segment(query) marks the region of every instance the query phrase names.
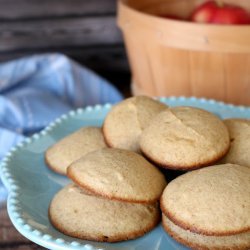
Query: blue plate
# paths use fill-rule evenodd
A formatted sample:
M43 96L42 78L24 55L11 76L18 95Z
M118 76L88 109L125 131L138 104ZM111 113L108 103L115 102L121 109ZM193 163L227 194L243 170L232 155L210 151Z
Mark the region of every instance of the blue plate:
M61 117L51 124L44 130L21 143L10 151L1 164L1 177L4 184L7 188L9 192L7 204L8 213L12 222L19 232L32 241L46 248L59 250L62 249L80 249L89 250L98 249L121 250L130 249L143 250L166 249L170 250L175 249L183 250L187 248L176 242L166 234L160 225L152 231L139 239L118 243L101 243L82 240L66 236L53 228L48 219L48 207L51 200L57 191L70 182L67 178L59 175L48 169L44 163L44 153L47 148L61 138L79 128L87 125L101 126L103 120L110 109L111 105L108 104L103 106L88 107L85 109L79 109ZM169 97L171 98L160 98L161 101L171 106L185 105L199 107L203 108L212 112L223 118L235 117L250 118L250 108L238 106L229 105L211 100L179 97L181 98Z

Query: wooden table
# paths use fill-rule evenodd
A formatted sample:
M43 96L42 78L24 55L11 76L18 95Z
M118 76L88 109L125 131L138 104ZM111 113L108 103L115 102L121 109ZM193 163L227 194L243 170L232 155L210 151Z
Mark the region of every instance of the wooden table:
M1 208L0 206L0 249L5 250L41 250L46 249L36 244L35 244L24 237L15 229L10 220L8 216L6 206L2 206Z
M117 26L116 21L116 0L42 0L0 0L0 62L19 57L38 53L57 52L63 53L91 68L98 72L107 70L115 72L118 71L128 71L128 64L123 43L121 32Z

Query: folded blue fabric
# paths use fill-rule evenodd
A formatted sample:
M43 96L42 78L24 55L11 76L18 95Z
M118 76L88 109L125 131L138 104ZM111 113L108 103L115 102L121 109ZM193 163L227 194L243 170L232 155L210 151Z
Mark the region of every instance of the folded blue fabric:
M90 70L73 61L64 55L60 54L42 54L23 58L5 63L0 64L0 159L7 153L10 148L27 136L42 129L57 117L73 109L90 105L109 103L116 103L122 99L122 95L108 82ZM3 200L5 192L0 183L0 201Z

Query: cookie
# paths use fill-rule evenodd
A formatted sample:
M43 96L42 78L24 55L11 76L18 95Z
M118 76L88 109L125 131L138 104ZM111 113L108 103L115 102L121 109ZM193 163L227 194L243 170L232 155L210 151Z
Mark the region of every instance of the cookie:
M207 235L221 236L239 234L250 230L250 168L243 166L231 164L223 164L192 171L182 175L171 181L165 189L161 198L161 208L163 213L172 221L177 225L192 232Z
M106 148L88 154L83 157L69 166L67 172L68 177L72 179L78 185L98 195L117 200L142 203L153 203L159 199L166 184L165 177L156 167L151 164L143 157L135 152L119 149Z
M106 143L111 147L125 149L137 152L140 152L139 145L139 140L141 133L155 115L167 108L165 104L146 96L135 96L127 99L119 103L113 107L106 117L104 121L103 127L103 131Z
M46 151L45 156L45 160L47 165L53 170L61 174L66 175L66 171L68 166L73 162L78 159L82 156L88 153L98 149L107 147L104 140L101 129L97 127L83 127L77 131L65 137L53 145Z
M246 250L250 249L250 231L238 234L227 236L208 236L195 233L188 230L185 230L175 224L164 215L162 217L162 224L166 232L177 241L193 249L208 250L212 249L215 250Z
M49 209L49 217L52 225L64 234L82 239L97 241L114 242L133 239L141 236L153 229L158 223L160 218L159 209L157 204L146 205L142 204L136 204L109 200L94 196L73 184L69 184L57 193L51 202Z
M250 120L244 119L228 119L224 121L229 131L230 138L231 144L230 149L226 156L223 158L221 162L226 163L233 163L245 166L250 167L250 156L249 152L250 146Z
M221 120L210 112L200 109L192 107L174 107L166 110L157 115L142 133L140 139L140 144L141 150L146 157L156 164L164 168L179 170L191 170L210 165L223 157L228 152L230 144L228 131L222 120Z

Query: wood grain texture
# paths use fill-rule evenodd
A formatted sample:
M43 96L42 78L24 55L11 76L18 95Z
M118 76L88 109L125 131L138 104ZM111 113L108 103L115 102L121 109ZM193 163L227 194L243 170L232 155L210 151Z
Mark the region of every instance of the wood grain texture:
M0 62L18 58L39 53L51 53L56 52L63 53L98 72L114 72L126 72L128 77L129 69L126 54L123 44L122 35L116 24L116 0L55 0L0 0Z
M31 22L24 21L6 22L0 22L0 51L24 49L27 48L32 49L50 47L75 46L81 46L96 45L100 44L104 45L122 43L121 35L115 23L115 17L110 16L96 18L92 17L80 18L69 18L53 19L35 20Z
M123 0L119 2L118 13L118 23L123 31L132 69L133 81L133 94L145 94L155 96L161 96L180 95L202 97L210 99L214 99L238 105L250 105L249 92L250 94L250 86L249 82L250 76L250 32L249 25L198 25L194 23L178 21L165 18L157 18L151 15L142 15L138 12L134 11L134 8L155 14L160 13L164 9L166 14L187 15L194 3L203 2L205 0L180 0L176 1L170 0ZM249 8L250 8L250 1L242 0L238 2ZM226 3L232 0L225 0Z
M7 213L6 205L2 206L0 206L0 249L7 250L42 250L46 248L44 248L39 246L30 241L24 237L15 229L10 220Z
M52 17L57 18L55 17L75 16L94 15L115 13L116 7L116 0L79 0L16 0L0 0L0 19L9 19L7 20L16 19L39 18Z

